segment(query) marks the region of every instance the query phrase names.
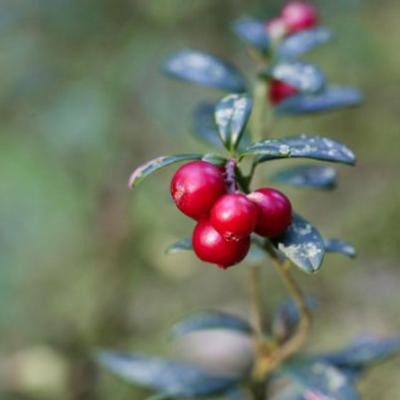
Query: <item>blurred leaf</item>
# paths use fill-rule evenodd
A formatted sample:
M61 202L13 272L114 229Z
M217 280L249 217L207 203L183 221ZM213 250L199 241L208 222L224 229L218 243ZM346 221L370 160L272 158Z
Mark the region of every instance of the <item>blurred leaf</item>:
M215 110L215 103L205 102L198 105L194 111L194 130L195 136L202 140L204 142L210 145L217 147L222 147L222 143L220 138L219 133L218 127L216 123L214 114Z
M357 254L355 248L349 243L345 241L338 239L324 239L325 251L331 253L339 253L347 256L351 258L355 258Z
M355 164L356 158L352 151L342 144L327 138L302 134L302 135L293 136L280 139L275 139L260 141L244 149L241 156L252 155L261 155L257 162L261 162L283 158L307 158L349 164Z
M160 169L175 163L184 161L195 160L201 160L204 155L196 153L190 153L188 154L180 154L176 155L166 156L159 157L148 162L140 166L134 170L129 179L129 187L133 187L136 186L149 175L154 172Z
M250 97L246 95L231 94L225 97L217 103L215 110L215 120L218 126L220 137L226 148L231 151L236 149L240 141L252 110L252 101Z
M331 39L332 35L331 31L326 28L321 27L311 29L302 31L298 33L292 35L283 40L277 50L277 54L278 58L296 58L318 46L327 42Z
M178 252L183 251L192 250L192 239L190 238L186 238L188 239L182 239L171 245L165 250L166 254L174 254Z
M305 360L299 360L284 365L278 373L280 375L289 379L289 383L278 395L273 397L274 400L358 400L359 396L355 387L354 381L351 376L328 364L323 362L316 362Z
M151 389L158 391L168 396L185 397L193 397L208 396L224 392L236 384L237 379L227 376L220 376L211 374L200 368L186 363L176 362L154 357L148 357L140 355L130 355L107 351L99 353L98 362L105 368L129 382Z
M217 311L206 311L191 316L174 325L172 329L172 338L178 338L196 331L214 329L223 329L236 331L241 333L250 334L252 331L250 324L244 319L228 313Z
M337 174L335 169L331 167L312 165L301 165L281 170L274 174L271 178L273 182L298 187L306 187L322 189L333 189L336 185Z
M165 73L171 76L179 79L197 84L216 88L230 92L244 92L247 88L243 77L239 71L231 64L213 55L199 51L186 49L175 53L166 60L163 68Z
M273 334L281 340L285 340L290 337L293 332L299 321L299 313L298 308L296 304L292 299L288 299L288 300L279 305L273 316L272 323L272 330ZM311 310L315 308L317 304L316 299L312 296L308 296L305 298L307 307Z
M339 368L347 369L360 370L373 364L394 356L400 354L400 337L384 338L359 338L352 344L342 350L317 356L317 358L329 363Z
M234 21L233 25L233 29L236 35L245 42L249 45L257 49L263 53L267 53L270 48L270 39L269 39L266 26L264 22L249 17L245 17Z
M294 214L292 223L284 234L280 237L273 240L274 245L290 260L297 266L304 271L308 273L314 273L318 271L321 266L325 252L324 243L319 231L307 221L298 215Z
M227 400L246 400L246 396L243 391L239 388L237 387L232 389L231 389L226 392L224 398Z
M280 62L269 68L265 73L269 77L287 84L297 89L302 92L313 93L320 92L324 87L326 80L322 71L317 67L311 64L298 61L292 62L288 62Z
M276 109L278 114L302 115L307 114L331 111L342 108L358 106L363 102L363 96L359 91L351 87L337 86L328 86L324 91L316 95L304 94L298 94L286 99L279 104Z
M226 164L227 160L226 158L221 156L217 154L212 153L208 153L204 155L203 154L202 160L213 164L218 166L222 166Z

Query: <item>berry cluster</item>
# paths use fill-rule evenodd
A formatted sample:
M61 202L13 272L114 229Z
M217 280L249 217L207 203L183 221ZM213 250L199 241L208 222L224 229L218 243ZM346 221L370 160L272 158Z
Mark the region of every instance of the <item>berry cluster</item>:
M293 1L284 6L279 16L267 21L266 25L269 36L274 40L278 41L284 37L304 30L312 28L318 24L318 17L316 8L308 3L300 1ZM298 93L297 89L283 82L275 80L270 82L268 97L269 101L274 105L278 104L286 98L294 95Z
M181 212L197 221L192 238L192 243L195 254L203 261L215 264L225 269L243 260L247 254L250 246L250 235L254 232L264 237L270 238L278 236L284 232L291 223L292 217L291 203L286 196L277 190L270 188L261 188L247 195L227 185L227 173L225 169L204 161L192 161L180 167L176 172L171 183L171 195L176 205Z

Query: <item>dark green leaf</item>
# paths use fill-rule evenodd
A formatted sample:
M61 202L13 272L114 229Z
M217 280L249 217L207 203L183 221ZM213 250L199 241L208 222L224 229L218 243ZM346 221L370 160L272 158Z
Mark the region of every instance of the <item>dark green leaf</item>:
M173 54L164 62L164 71L170 76L197 84L216 88L230 92L244 92L246 89L244 78L234 66L213 55L199 51L186 49Z
M140 355L130 355L113 352L101 352L98 358L98 362L105 368L129 382L151 389L155 390L169 396L184 397L193 397L208 396L224 392L235 385L237 379L229 376L220 376L211 374L201 368L186 363L176 362L154 357L148 357Z
M373 364L394 356L400 354L400 337L393 337L391 338L360 338L346 348L340 351L324 354L317 357L339 368L347 369L360 370Z
M223 147L219 134L218 126L215 121L215 103L206 102L201 104L194 110L194 132L196 136L204 142L213 146L219 147Z
M254 144L243 150L241 156L252 155L261 155L257 162L262 162L275 159L286 158L307 158L319 160L349 164L355 164L356 158L352 151L344 145L340 143L327 138L315 136L309 136L304 134L300 135L278 139L265 140Z
M331 167L320 166L316 165L301 165L281 170L274 174L271 178L273 182L298 187L306 187L322 189L331 189L336 186L337 174L335 169Z
M277 400L358 400L359 396L355 387L353 377L326 363L319 361L312 361L304 360L289 363L283 366L277 377L285 377L288 381L286 387L273 399Z
M330 40L332 35L328 29L321 27L311 29L302 31L298 33L292 35L283 40L279 47L277 51L278 58L296 58L305 53L311 50L315 47L319 45L323 44Z
M294 331L299 321L299 311L297 306L293 300L289 299L280 305L275 312L273 316L272 323L272 329L274 336L275 336L282 340L289 338ZM316 305L316 299L311 296L306 296L306 304L309 310L315 309Z
M176 324L172 329L172 335L174 338L178 338L193 332L201 330L218 329L234 330L241 333L250 334L252 329L249 323L241 318L228 313L217 311L205 311L191 316Z
M203 160L215 164L220 165L225 163L226 159L217 155L209 154L190 153L188 154L180 154L176 155L166 156L159 157L148 162L140 166L134 170L129 179L129 187L135 187L144 180L147 176L160 169L168 166L172 164L185 161L196 160Z
M331 111L342 108L358 106L362 103L363 99L362 94L357 90L351 87L335 86L329 86L322 92L316 95L304 94L299 94L289 97L280 103L276 109L278 114L301 115Z
M276 80L281 81L297 89L302 92L313 93L320 92L324 87L326 80L322 71L317 67L311 64L299 61L291 62L283 62L276 64L271 67L266 71L266 75Z
M294 214L292 223L285 233L280 237L273 240L274 245L290 260L297 266L304 271L308 273L314 273L318 271L321 266L325 252L324 243L319 231L307 221L298 215Z
M216 105L215 112L215 120L219 129L220 138L228 150L235 150L238 146L251 113L252 107L252 101L250 97L246 95L231 94L225 97Z
M325 249L326 252L335 253L339 253L347 256L351 258L357 257L356 256L356 251L354 247L349 243L345 241L337 239L324 239Z
M270 48L270 39L269 39L266 27L265 22L254 19L252 18L247 17L236 20L233 24L233 29L237 36L245 42L251 46L257 49L263 53L267 53Z
M192 240L189 238L185 239L183 239L178 241L171 245L165 250L166 254L174 254L181 251L185 251L192 250Z

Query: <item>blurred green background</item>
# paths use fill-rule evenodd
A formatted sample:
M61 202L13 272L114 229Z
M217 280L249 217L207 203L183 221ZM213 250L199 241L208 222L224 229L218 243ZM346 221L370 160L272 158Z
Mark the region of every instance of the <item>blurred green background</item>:
M200 99L217 99L222 93L169 80L160 74L160 63L170 52L185 46L206 50L234 61L251 76L254 71L245 50L229 29L231 20L244 14L267 18L280 9L281 1L236 0L0 0L0 399L115 399L143 398L146 394L94 369L89 354L99 346L166 354L166 330L175 321L193 311L213 306L247 313L246 265L224 272L196 261L191 254L165 257L164 246L189 234L192 223L174 209L167 192L173 168L155 175L134 191L127 190L127 179L132 169L142 162L159 155L207 149L190 136L192 109ZM331 81L360 87L368 99L362 108L310 118L280 120L275 127L276 136L307 132L338 138L355 150L360 160L356 168L340 167L340 187L334 192L323 193L310 190L284 189L298 209L328 235L352 240L360 252L355 262L334 255L327 258L322 272L310 278L297 274L304 287L320 301L309 349L333 349L362 334L393 335L400 331L400 282L399 177L400 116L399 112L400 58L398 51L400 1L322 0L318 2L324 22L336 31L335 41L307 56L325 69ZM372 371L359 387L367 400L399 398L399 362L394 361ZM267 310L273 308L285 295L278 278L266 262L263 285ZM272 165L260 167L260 179L267 174Z

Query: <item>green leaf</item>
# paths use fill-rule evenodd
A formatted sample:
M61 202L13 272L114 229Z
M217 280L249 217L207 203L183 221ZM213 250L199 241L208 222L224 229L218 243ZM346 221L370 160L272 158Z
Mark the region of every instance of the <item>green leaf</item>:
M219 129L220 137L225 147L230 151L232 151L236 149L241 139L252 110L252 101L250 97L246 95L232 94L225 97L217 103L215 110L215 120Z
M164 72L170 76L197 84L220 89L229 92L235 92L240 93L246 91L246 85L243 77L239 71L231 64L215 56L201 51L186 49L173 54L164 62Z
M144 180L147 176L160 169L168 166L172 164L185 161L198 160L203 160L217 165L221 165L225 163L226 159L217 155L209 154L190 153L188 154L181 154L168 156L164 156L156 158L140 166L134 170L129 179L129 187L135 187Z
M324 239L325 251L331 253L339 253L351 258L355 258L357 254L355 248L349 243L345 241L338 239Z
M297 58L303 54L311 50L315 47L319 45L323 44L327 42L331 39L332 35L331 31L323 27L319 27L299 32L292 35L283 40L277 50L277 54L278 58L293 59Z
M280 400L359 400L359 396L355 387L353 376L347 374L331 365L320 361L303 360L299 360L285 364L278 373L276 379L284 378L286 382L286 386L278 394L274 399Z
M236 35L246 43L255 48L261 52L265 54L270 50L270 40L267 31L266 26L264 21L260 21L249 17L245 17L234 21L233 25L233 29Z
M172 329L172 337L176 339L196 331L202 330L221 329L231 330L246 334L250 334L252 331L250 324L245 320L229 313L217 311L206 311L191 316L174 325Z
M198 105L194 111L193 116L193 129L195 136L205 143L217 147L223 147L219 134L217 123L216 125L214 113L215 111L215 103L209 102L203 102Z
M162 393L163 395L175 397L196 397L209 396L225 392L236 384L238 378L212 374L199 367L190 364L166 360L165 359L134 354L132 355L115 352L105 351L100 353L97 359L100 365L127 381Z
M358 339L352 344L342 350L316 356L317 359L320 359L342 369L347 369L359 371L376 363L397 355L400 355L400 337L384 338L377 338L365 337Z
M322 189L327 190L332 189L336 186L337 178L337 173L335 168L316 165L299 165L301 166L296 166L279 171L271 177L272 182L298 187L304 187Z
M358 106L363 102L363 97L360 91L350 87L338 86L328 86L323 92L314 95L306 94L299 94L289 97L280 103L275 109L278 114L286 115L299 116L317 113L332 111L343 108Z
M302 135L293 136L280 139L265 140L251 145L243 150L239 157L250 155L259 155L257 162L260 163L266 161L283 158L307 158L325 161L335 162L354 165L356 160L355 156L351 150L344 145L340 143L327 138L302 134Z
M276 64L266 70L266 75L274 79L285 83L297 89L302 92L312 93L316 93L321 91L325 85L326 81L324 74L319 68L311 64L299 61L291 62L287 62L283 61Z
M316 273L321 267L325 252L324 242L318 230L307 221L295 213L292 223L287 230L281 237L277 238L272 241L277 248L282 253L299 268L308 273Z
M191 238L187 238L178 241L171 245L166 248L165 253L168 254L174 254L179 252L184 251L192 250L192 242Z
M279 338L282 342L283 341L287 340L292 334L295 330L299 321L300 316L298 308L294 301L291 298L279 305L279 306L274 313L272 321L272 331L275 337ZM306 304L309 310L313 310L317 304L316 299L312 296L307 296L305 300L306 300Z

